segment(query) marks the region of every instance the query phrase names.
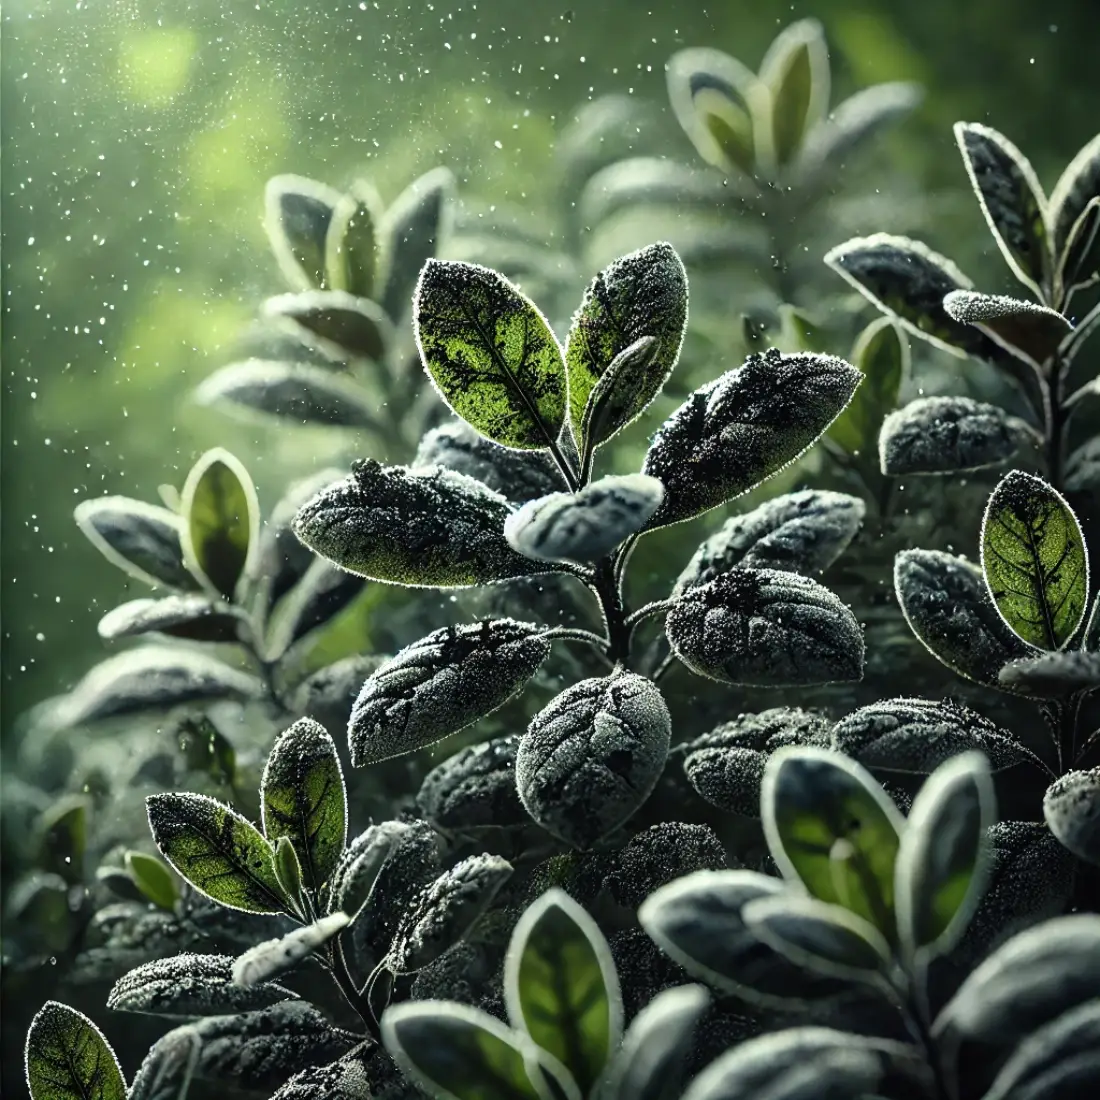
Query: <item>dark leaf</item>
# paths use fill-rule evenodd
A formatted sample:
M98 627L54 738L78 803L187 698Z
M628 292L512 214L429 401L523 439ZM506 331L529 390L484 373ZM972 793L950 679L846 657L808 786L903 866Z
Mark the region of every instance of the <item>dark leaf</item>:
M535 560L593 563L609 555L626 539L641 530L660 506L665 490L661 481L642 473L602 477L573 493L555 493L529 502L510 515L504 525L505 538L516 551Z
M127 851L125 858L126 868L130 877L142 896L168 912L173 912L179 899L179 891L176 880L167 867L161 860L137 851Z
M137 599L121 605L105 615L98 624L98 635L107 640L132 637L151 632L155 632L191 640L213 642L236 642L241 619L233 613L229 605L214 603L207 596L189 594L164 597L160 599Z
M1044 817L1052 832L1067 849L1079 858L1100 866L1100 767L1086 771L1076 770L1067 773L1053 783L1046 792L1043 802Z
M339 569L322 560L315 559L304 575L276 608L267 625L267 656L270 661L282 658L293 644L328 624L361 594L364 586L362 578Z
M538 824L570 845L584 850L629 819L649 796L661 774L667 755L671 733L669 712L660 691L649 679L618 669L608 677L583 680L562 692L535 716L521 742L516 761L516 783L525 808Z
M32 1100L125 1100L127 1089L117 1058L101 1031L84 1014L51 999L35 1015L26 1038L25 1057L26 1077Z
M887 416L883 422L878 442L880 469L885 474L893 476L952 473L972 470L999 464L1014 456L1026 436L1020 421L1008 415L1001 407L958 396L937 396L917 399Z
M174 737L186 769L198 771L210 776L217 783L231 787L235 784L237 772L236 753L233 745L209 718L201 714L185 714L176 726Z
M383 1094L371 1092L372 1083L363 1063L363 1057L370 1048L376 1051L382 1049L368 1040L360 1047L353 1048L348 1054L333 1063L304 1070L294 1075L272 1095L271 1100L370 1100L372 1095L379 1096Z
M975 327L1008 352L1037 367L1042 367L1057 351L1062 341L1072 331L1072 325L1061 313L1029 301L1003 296L981 294L967 290L957 290L945 295L944 310L957 322Z
M174 869L197 890L224 906L248 912L266 914L283 912L281 891L275 876L272 850L258 830L229 807L203 795L178 793L150 795L146 800L151 831L158 848Z
M347 825L347 802L344 782L335 746L327 731L315 721L303 717L280 735L266 763L260 786L262 817L266 839L272 845L284 835L289 838L301 860L307 886L316 892L329 882L344 849Z
M852 350L852 362L865 376L849 404L829 427L827 435L851 454L871 452L883 421L896 407L901 386L908 376L910 356L908 341L890 317L879 317L862 331Z
M356 654L342 659L317 671L305 679L294 692L293 701L296 712L312 718L328 728L341 729L346 727L352 708L365 680L387 661L385 655L375 654L360 655Z
M175 1028L155 1044L140 1065L130 1089L127 1100L186 1100L201 1051L202 1041L194 1027L184 1026Z
M1064 487L1068 492L1086 492L1100 490L1100 434L1089 439L1072 453L1067 460Z
M550 644L535 625L503 619L440 629L401 651L366 680L352 711L348 727L353 766L358 767L408 753L435 743L493 712L520 691L550 653Z
M366 904L387 860L414 831L413 827L400 821L389 821L370 826L346 848L334 876L330 897L330 911L342 911L355 919Z
M1100 228L1100 195L1095 195L1087 204L1068 233L1058 267L1057 286L1065 293L1091 285L1096 280L1098 263L1093 259L1094 247Z
M1098 134L1080 150L1062 174L1051 193L1049 203L1049 217L1056 252L1064 257L1075 225L1085 212L1090 203L1100 198L1100 134ZM1098 218L1094 213L1093 220L1093 234ZM1079 263L1084 260L1087 249L1083 249ZM1075 274L1082 274L1079 269Z
M503 527L511 507L506 499L470 477L442 468L414 471L401 467L384 467L371 459L357 460L349 477L323 491L301 508L294 520L294 533L313 551L342 568L368 578L413 587L466 587L554 570L553 565L539 565L513 551L504 538Z
M958 674L983 684L997 686L1000 669L1009 661L1027 655L1028 649L1004 622L990 596L980 569L965 559L942 551L908 550L899 553L895 559L894 579L897 598L910 628L934 656Z
M694 517L746 492L801 455L825 430L851 398L862 376L855 368L838 358L814 354L782 355L774 350L749 357L744 364L697 390L664 424L651 443L642 471L663 481L666 491L664 502L648 524L650 530Z
M1100 653L1070 650L1017 659L1005 665L999 673L999 683L1013 692L1043 698L1059 698L1081 691L1100 689Z
M111 563L149 584L187 590L199 588L199 581L185 568L181 543L181 522L178 515L167 509L121 496L109 496L84 501L74 510L74 519L84 535Z
M183 1018L208 1017L255 1010L298 997L295 993L274 983L252 984L248 987L237 983L233 973L234 958L227 955L204 955L188 953L144 964L130 971L112 987L106 1005L113 1010Z
M325 286L325 240L334 209L341 199L339 192L313 180L295 175L281 175L268 180L265 192L265 212L264 225L279 265L288 282L302 290Z
M1086 612L1089 587L1088 558L1079 522L1064 497L1040 478L1014 470L999 482L988 502L981 530L982 561L988 590L1002 619L1025 642L1040 649L1057 650L1066 646L1082 624Z
M247 989L261 988L271 979L292 971L347 927L351 920L345 912L334 912L281 937L263 942L251 948L234 960L232 967L232 980Z
M1046 221L1046 197L1030 163L1014 144L997 131L983 124L958 122L953 129L969 176L990 229L1014 274L1039 295L1048 284L1052 269L1052 251Z
M674 595L709 582L734 568L765 569L814 574L824 571L842 554L858 531L865 514L865 503L857 497L825 490L805 490L776 497L747 513L731 517L718 531L703 542L676 582Z
M830 92L830 70L828 52L821 25L816 19L803 19L787 26L771 44L760 67L760 78L770 91L771 154L780 168L795 159L807 134L826 114Z
M674 652L692 671L722 682L774 686L859 680L863 674L864 646L862 632L850 609L827 589L798 574L773 570L736 568L678 595L667 616L665 630Z
M600 866L602 886L616 903L633 911L657 888L683 875L702 869L724 869L729 862L724 846L714 831L707 825L672 821L655 824L638 832L608 860L602 861L599 855L590 856L590 866Z
M461 831L485 827L504 828L519 826L528 822L529 818L518 796L514 770L520 735L512 734L465 748L435 767L425 776L417 796L417 807L436 828Z
M380 224L383 214L381 201L374 187L367 181L361 180L353 184L348 194L343 195L336 204L326 233L325 246L325 268L328 285L338 291L345 291L360 298L373 298L381 283L383 260L379 237Z
M44 870L58 873L65 879L78 882L82 873L87 844L89 800L84 794L67 794L58 798L39 815L34 827L34 840L40 864Z
M382 308L372 301L340 290L327 290L281 295L267 300L264 304L264 315L273 320L290 322L301 333L304 342L312 344L335 359L362 358L382 362L394 339L391 322Z

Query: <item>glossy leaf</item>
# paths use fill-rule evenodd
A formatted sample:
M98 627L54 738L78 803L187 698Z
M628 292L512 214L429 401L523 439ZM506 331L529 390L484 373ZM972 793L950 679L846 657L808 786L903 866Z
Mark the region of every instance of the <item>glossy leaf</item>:
M807 133L826 115L830 91L830 70L828 53L821 25L817 20L804 19L787 26L771 44L760 68L760 78L770 92L771 146L776 163L781 167L796 158Z
M896 408L900 389L909 373L910 352L908 343L891 317L883 317L874 321L862 331L852 350L852 362L865 376L848 405L833 422L826 434L849 453L866 452L873 447L884 419Z
M232 964L232 979L239 986L250 989L261 987L271 979L292 971L346 928L350 922L348 915L342 912L334 912L281 937L260 943L240 955Z
M170 912L174 910L179 898L179 892L176 881L166 866L159 859L137 851L127 851L125 858L125 864L131 878L141 894L161 908Z
M1040 478L1015 470L1002 479L989 500L983 520L981 538L983 567L990 594L1005 623L1025 642L1040 649L1055 650L1065 646L1079 629L1086 611L1089 588L1088 560L1083 535L1076 517L1064 498Z
M1028 363L1041 368L1058 350L1061 343L1072 330L1071 324L1062 314L1033 302L1005 296L987 295L965 290L948 293L944 300L944 309L955 321L975 327L1008 352Z
M1100 767L1089 770L1072 770L1060 777L1046 791L1043 801L1044 817L1052 832L1067 849L1079 858L1095 865L1100 865Z
M270 179L266 185L264 226L282 273L292 285L302 290L325 286L325 240L334 209L342 197L338 191L308 178L292 175L281 175Z
M381 254L379 231L383 212L381 200L373 186L366 181L361 180L353 184L349 192L341 197L335 205L325 237L325 267L328 286L362 298L372 298L380 287L384 258Z
M106 640L133 637L152 632L198 641L217 642L237 642L241 619L224 603L215 603L208 597L196 594L180 594L157 599L140 599L127 602L107 613L97 624L98 635Z
M274 868L272 849L258 830L229 807L203 795L175 793L149 795L146 802L151 831L158 848L177 873L202 894L229 908L263 914L283 912L283 903Z
M117 1058L102 1033L87 1016L63 1004L50 999L35 1015L27 1035L25 1050L26 1077L32 1100L125 1100L127 1089Z

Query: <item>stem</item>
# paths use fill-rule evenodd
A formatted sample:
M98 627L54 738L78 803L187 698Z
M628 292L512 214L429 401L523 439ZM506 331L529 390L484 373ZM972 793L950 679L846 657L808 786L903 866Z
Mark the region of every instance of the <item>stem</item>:
M667 611L672 605L673 601L668 599L651 602L647 604L626 616L625 623L628 627L635 627L646 619Z
M675 663L677 659L676 654L670 651L657 667L650 678L655 683L659 682Z
M1046 461L1048 477L1052 486L1058 491L1062 492L1064 441L1067 413L1063 397L1064 382L1067 364L1062 358L1056 356L1051 363L1050 372L1043 385L1043 393Z
M944 1075L935 1042L931 1033L931 1012L927 992L927 974L922 966L918 972L910 976L909 988L901 1002L903 1018L907 1028L922 1049L926 1062L932 1070L937 1095L945 1100L953 1100L957 1095L956 1089L950 1087Z
M615 560L608 557L598 564L589 585L599 602L605 625L607 640L607 654L611 660L625 663L629 656L632 630L628 625L620 588L615 575Z
M360 1018L369 1031L376 1039L380 1038L378 1023L370 1007L369 999L365 999L357 989L349 969L343 945L343 935L336 935L330 954L330 970L344 998Z
M554 627L543 632L542 637L554 640L565 640L580 641L592 646L605 654L609 644L608 639L602 638L594 632L580 628L562 627Z

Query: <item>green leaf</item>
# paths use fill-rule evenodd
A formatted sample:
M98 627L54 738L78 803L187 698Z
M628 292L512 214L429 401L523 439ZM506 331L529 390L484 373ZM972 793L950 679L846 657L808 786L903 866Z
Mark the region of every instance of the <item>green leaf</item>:
M760 78L769 90L771 103L771 136L772 152L778 166L782 167L795 158L807 134L826 114L830 90L830 70L828 53L821 24L815 19L803 19L785 28L772 43L761 65Z
M865 376L849 403L827 430L827 435L849 453L872 454L883 419L896 408L901 387L909 373L910 354L908 341L903 338L896 323L888 316L874 321L861 332L852 350L851 361Z
M404 1073L431 1096L445 1100L546 1100L531 1078L538 1058L534 1045L526 1036L508 1028L484 1011L452 1002L424 1000L389 1007L381 1018L382 1043Z
M260 786L262 819L267 840L272 846L283 836L290 839L302 863L306 882L313 891L319 891L330 879L343 851L346 839L347 805L345 786L335 745L325 729L308 717L293 723L278 739L266 763Z
M494 442L516 449L554 448L566 413L566 378L562 352L549 325L536 306L504 277L485 267L453 261L430 260L423 268L414 299L414 328L422 361L444 400L453 411Z
M325 286L325 240L334 209L341 200L340 192L308 178L292 175L280 175L269 180L265 190L265 212L264 225L277 260L288 282L302 290Z
M662 241L622 257L600 272L588 287L571 324L565 352L568 378L568 399L571 430L582 458L638 417L662 390L678 359L687 321L688 290L686 272L673 246ZM613 377L588 409L596 385L606 374ZM646 336L656 339L657 346L644 347L626 355Z
M282 892L275 874L272 848L256 828L226 805L206 796L186 793L165 793L147 796L146 803L153 839L169 864L199 892L226 907L259 914L283 912Z
M101 1031L83 1014L51 999L34 1016L26 1039L25 1062L27 1080L32 1100L126 1100L126 1085L117 1058Z
M1056 290L1064 295L1086 286L1092 285L1096 280L1098 265L1092 258L1100 226L1100 194L1090 200L1069 231L1057 269Z
M951 292L944 297L944 310L956 321L975 327L1012 355L1037 368L1042 368L1058 351L1064 339L1073 330L1070 322L1060 313L1030 301L1004 296L982 294L965 290Z
M307 909L305 901L303 872L300 859L292 841L288 835L279 836L274 846L274 865L275 875L284 896L290 903L294 913L304 920Z
M547 891L525 911L514 931L505 961L505 1001L512 1026L524 1029L539 1046L564 1064L586 1096L599 1078L622 1038L623 1011L617 974L606 940L591 917L563 891L556 888Z
M378 362L383 361L394 336L391 322L381 307L372 301L339 290L285 294L266 300L263 309L266 317L292 324L305 341L334 359L364 358Z
M232 744L206 715L185 715L178 724L175 734L178 747L186 767L207 774L216 781L232 787L236 780L236 753Z
M89 800L86 796L78 794L62 795L42 812L37 821L35 830L40 863L43 869L56 872L69 881L81 881L87 844Z
M241 462L223 448L215 448L205 453L189 472L182 494L184 525L182 542L185 561L196 575L204 578L212 589L232 601L239 581L256 554L259 525L259 508L253 483Z
M967 171L987 222L1006 260L1018 279L1040 296L1049 282L1053 264L1052 250L1046 220L1046 197L1031 164L1015 145L996 130L981 124L960 122L955 124L954 131Z
M942 764L924 784L913 803L901 840L895 870L895 884L898 930L901 943L910 956L921 954L942 955L960 940L985 890L988 870L988 847L984 835L996 819L996 803L988 761L981 752L967 752Z
M813 897L848 909L877 927L888 939L894 936L894 867L904 820L882 788L861 766L836 752L812 747L780 748L766 764L761 796L762 821L768 846L784 877L803 883Z
M379 225L382 215L382 203L374 187L366 180L358 180L352 186L349 193L341 197L334 208L325 238L325 268L329 287L364 298L372 298L380 285L382 258L379 237Z
M126 867L134 883L144 896L161 908L170 912L174 911L176 904L179 899L179 892L176 881L164 863L159 859L137 851L127 851L125 858Z
M1003 620L1023 641L1040 649L1053 650L1063 648L1079 629L1085 614L1089 588L1089 571L1084 539L1078 520L1063 496L1040 478L1014 470L1003 478L990 497L983 520L981 539L983 568L989 592Z

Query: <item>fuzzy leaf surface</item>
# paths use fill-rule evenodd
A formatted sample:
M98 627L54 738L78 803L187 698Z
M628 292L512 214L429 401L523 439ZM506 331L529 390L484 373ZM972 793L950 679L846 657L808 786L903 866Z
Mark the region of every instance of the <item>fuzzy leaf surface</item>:
M342 912L335 912L294 930L281 937L263 942L249 949L232 962L232 980L247 989L259 988L271 979L290 972L346 928L349 923L349 916Z
M955 321L976 327L1005 350L1031 364L1042 366L1057 351L1060 344L1072 330L1070 322L1060 313L1030 301L1006 296L990 295L962 290L949 293L944 299L944 309Z
M1059 698L1081 691L1100 689L1100 653L1077 650L1069 650L1042 654L1037 656L1017 659L1006 664L1000 671L999 680L1001 685L1017 693L1043 698Z
M485 827L507 828L526 824L529 819L517 793L514 768L521 735L512 734L465 748L435 767L425 776L417 797L418 809L434 826L445 829L467 829Z
M50 1000L35 1015L27 1035L25 1047L26 1078L32 1100L125 1100L127 1089L118 1061L106 1039L93 1022L81 1013L61 1003Z
M1100 767L1087 770L1073 770L1060 777L1046 791L1043 802L1044 817L1052 832L1067 849L1079 858L1095 865L1100 865Z

